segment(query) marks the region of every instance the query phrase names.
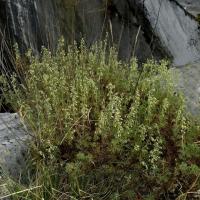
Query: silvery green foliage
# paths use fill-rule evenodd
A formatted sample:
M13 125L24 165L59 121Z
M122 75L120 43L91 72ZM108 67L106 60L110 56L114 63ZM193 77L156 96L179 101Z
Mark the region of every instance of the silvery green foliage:
M56 55L51 54L47 49L43 49L41 58L33 58L29 52L30 65L25 72L26 81L21 83L13 76L13 88L4 93L7 99L19 113L30 129L35 134L31 149L32 163L37 169L39 180L46 175L48 171L57 174L56 179L62 174L62 178L57 182L53 182L51 186L47 185L49 195L53 191L52 187L64 190L61 192L71 192L80 200L86 193L75 192L80 186L84 192L85 190L96 193L95 199L98 199L101 192L99 188L88 189L90 184L103 184L106 191L108 184L112 184L112 190L116 191L125 198L135 198L131 195L143 192L148 195L154 190L154 195L158 196L177 187L178 182L182 181L182 173L192 168L194 177L199 170L198 166L189 160L195 155L191 148L199 152L199 147L193 143L199 130L199 126L193 126L184 111L185 107L182 95L175 92L173 71L169 70L167 61L156 62L150 60L138 70L137 61L133 58L129 64L123 63L117 59L117 54L114 48L108 49L105 43L95 44L88 50L83 41L79 47L75 44L64 51L64 41L60 41ZM65 176L68 181L67 189L60 185ZM85 180L77 185L77 181L83 178ZM37 195L45 195L45 189ZM187 179L189 185L191 180ZM118 184L119 180L122 185Z

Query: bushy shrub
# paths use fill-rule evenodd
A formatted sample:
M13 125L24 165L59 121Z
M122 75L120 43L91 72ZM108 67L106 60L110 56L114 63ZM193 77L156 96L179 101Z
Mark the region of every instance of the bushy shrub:
M108 50L105 43L96 44L89 49L85 48L84 41L79 47L75 44L64 51L63 42L61 42L56 54L52 55L47 49L43 49L41 58L35 58L29 55L30 64L25 73L25 81L19 82L18 78L12 76L12 90L4 81L5 96L28 126L33 135L31 143L30 153L35 174L34 184L43 186L30 193L25 193L26 197L33 199L137 199L159 199L163 198L170 199L172 194L176 196L183 194L184 199L189 192L196 191L199 185L198 176L200 172L199 163L200 149L198 143L199 126L190 120L185 113L184 101L182 95L177 92L174 86L174 76L173 70L168 69L166 61L156 62L151 60L139 68L134 58L129 64L123 63L117 59L117 54L114 48Z

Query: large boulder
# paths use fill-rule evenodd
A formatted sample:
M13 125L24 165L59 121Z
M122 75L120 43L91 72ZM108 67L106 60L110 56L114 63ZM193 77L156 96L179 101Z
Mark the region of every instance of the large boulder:
M181 66L174 69L179 73L178 80L177 88L182 91L185 97L186 101L187 111L189 111L192 115L197 116L199 116L200 114L200 81L199 77L200 73L200 62L196 62L183 66Z
M144 2L144 6L146 10L146 15L148 18L150 23L154 30L155 35L159 38L163 46L170 52L173 57L173 61L174 65L179 66L185 65L192 62L195 62L200 59L200 39L199 24L193 15L187 11L187 7L185 7L184 0L180 1L172 0L154 0L152 1L148 0ZM187 0L188 4L190 1L190 6L192 7L193 1Z
M0 26L1 32L5 31L7 41L18 42L21 52L25 52L30 47L37 55L40 51L43 45L55 51L59 38L63 35L68 43L74 40L79 41L83 36L89 46L96 41L105 38L105 35L108 34L109 42L115 44L119 50L119 57L124 60L129 60L133 54L142 62L149 58L153 57L157 58L172 57L175 65L183 65L195 61L200 58L200 52L199 25L195 18L200 10L200 2L193 0L156 0L152 1L148 0L126 0L122 1L118 0L107 1L99 0L86 0L82 1L60 0L2 0L0 3Z
M20 173L24 172L25 166L25 156L27 148L26 144L29 137L26 128L20 120L19 116L17 114L13 113L14 114L6 113L1 113L0 116L0 160L1 172L11 175L16 178L20 177Z
M145 19L145 13L138 6L137 1L130 1L126 0L122 1L116 0L108 1L112 3L107 4L101 0L88 0L80 1L58 0L2 0L0 3L3 11L2 15L7 17L3 21L4 27L8 26L9 39L19 44L21 52L25 52L29 47L36 53L40 52L41 46L46 46L53 50L56 48L58 40L63 34L67 42L75 40L79 42L82 37L84 37L88 45L89 45L98 40L105 38L105 36L108 32L109 38L109 42L116 44L119 49L119 57L125 60L129 59L134 53L141 62L153 56L160 58L168 55L164 48L158 42L154 46L151 40L152 32L151 27Z

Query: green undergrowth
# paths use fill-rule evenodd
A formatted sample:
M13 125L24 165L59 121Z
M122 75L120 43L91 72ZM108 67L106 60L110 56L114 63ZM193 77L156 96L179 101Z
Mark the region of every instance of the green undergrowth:
M11 86L4 80L4 96L28 127L33 136L30 142L29 166L32 176L30 185L17 184L9 181L8 187L13 199L49 200L54 199L82 199L95 200L106 199L110 200L143 199L186 199L197 193L200 185L199 179L200 169L199 124L185 113L185 105L183 96L176 91L173 70L168 69L167 61L156 62L151 60L139 67L134 57L128 65L117 59L117 54L114 48L107 49L105 43L99 43L87 49L83 41L79 47L74 43L65 52L61 41L57 51L54 56L46 49L42 50L41 58L36 58L28 54L29 65L24 68L24 79L20 81L14 74Z
M196 18L200 25L200 14L198 14Z

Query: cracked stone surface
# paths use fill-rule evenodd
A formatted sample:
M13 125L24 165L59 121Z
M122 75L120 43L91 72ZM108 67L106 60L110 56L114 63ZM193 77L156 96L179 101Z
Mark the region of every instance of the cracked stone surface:
M195 17L197 17L198 14L200 14L200 1L198 0L177 0L177 2L181 4L184 8L184 9L194 16Z
M26 142L24 142L28 139L28 135L25 127L20 120L18 115L16 114L4 113L0 113L0 165L3 171L4 172L9 174L13 176L14 177L19 177L19 175L23 169L25 165L25 161L24 156L26 149Z
M200 62L196 62L196 63L186 65L186 66L177 67L176 70L177 70L179 74L178 89L180 89L183 93L185 95L186 103L188 111L192 113L194 115L200 115L200 77L199 79L200 73Z
M197 21L187 13L183 7L183 4L181 7L178 0L147 0L149 1L144 1L144 5L146 9L148 18L150 22L152 27L154 27L154 31L157 36L160 40L162 44L171 54L173 58L173 64L176 66L183 66L189 64L187 63L192 63L200 59L200 38L199 25Z

